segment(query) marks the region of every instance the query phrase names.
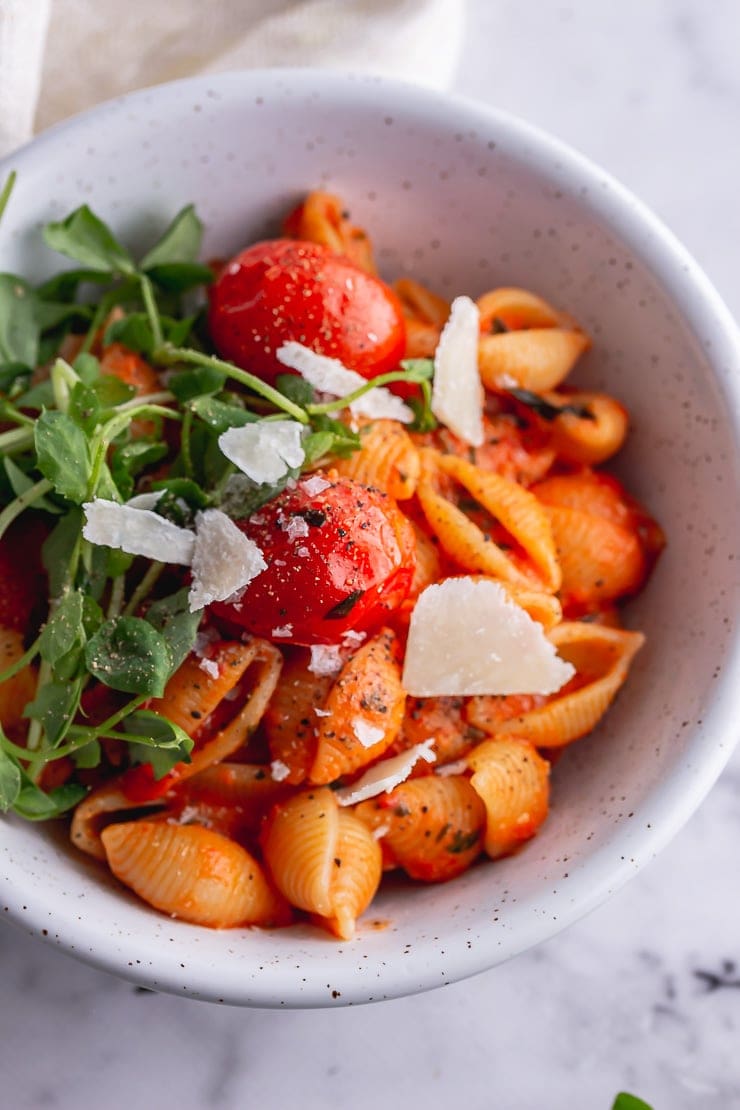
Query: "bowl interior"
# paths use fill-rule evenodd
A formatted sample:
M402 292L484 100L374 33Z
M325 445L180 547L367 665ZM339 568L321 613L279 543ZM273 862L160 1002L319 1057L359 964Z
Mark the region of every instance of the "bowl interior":
M180 206L193 201L207 226L206 256L226 256L279 226L279 220L309 188L337 191L373 238L385 277L411 274L449 297L506 284L529 287L573 314L593 336L594 348L576 371L577 382L611 391L630 409L634 429L616 469L664 526L670 543L645 594L629 609L629 622L648 634L626 689L597 733L571 748L555 769L553 810L541 834L520 854L499 864L482 864L447 886L424 887L392 881L370 911L356 941L339 945L313 930L211 932L165 919L143 908L50 830L5 820L0 831L0 904L11 918L89 960L160 989L243 1004L310 1005L361 1001L414 992L483 969L548 936L605 897L675 832L714 781L730 752L737 651L731 620L738 604L733 542L737 537L737 465L730 375L738 363L736 340L721 305L689 259L642 208L588 163L526 127L478 107L374 79L304 72L279 71L194 79L115 101L45 135L6 164L18 170L18 183L0 230L0 268L38 278L58 263L40 242L40 225L87 201L135 249L161 230Z

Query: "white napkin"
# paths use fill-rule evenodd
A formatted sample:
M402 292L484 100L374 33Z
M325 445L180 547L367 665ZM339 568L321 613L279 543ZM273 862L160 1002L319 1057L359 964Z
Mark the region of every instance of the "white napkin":
M96 103L131 90L191 74L261 66L313 65L386 74L443 89L454 77L461 45L464 8L461 0L169 0L0 0L0 155L9 152L32 133Z

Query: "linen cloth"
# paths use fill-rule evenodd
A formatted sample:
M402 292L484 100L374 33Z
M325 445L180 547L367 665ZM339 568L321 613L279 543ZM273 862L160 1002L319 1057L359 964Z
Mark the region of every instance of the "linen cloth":
M454 77L462 42L465 0L166 0L0 0L0 157L40 130L96 103L135 89L194 74L263 66L311 65L395 76L437 88L446 88Z

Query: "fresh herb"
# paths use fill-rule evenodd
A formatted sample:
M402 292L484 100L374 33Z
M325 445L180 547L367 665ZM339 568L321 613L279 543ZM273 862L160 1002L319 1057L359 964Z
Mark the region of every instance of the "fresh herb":
M324 618L331 620L336 619L340 619L348 615L357 602L363 595L364 591L360 590L354 590L327 612Z
M652 1110L649 1104L636 1096L625 1092L620 1092L616 1097L612 1105L611 1110Z

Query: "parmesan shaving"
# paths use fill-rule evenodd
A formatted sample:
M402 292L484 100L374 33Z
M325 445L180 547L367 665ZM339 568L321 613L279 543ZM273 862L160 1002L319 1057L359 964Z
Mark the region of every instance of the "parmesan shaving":
M276 357L284 365L298 372L308 383L321 392L341 399L367 384L367 380L356 372L346 368L340 360L317 354L309 348L295 341L287 341L276 352ZM375 419L392 419L404 423L412 423L414 418L413 411L397 396L380 385L349 404L350 411L355 415L362 415Z
M220 673L218 664L216 661L203 657L199 661L199 667L214 680L218 678Z
M268 567L259 547L240 530L232 520L219 510L212 509L198 514L196 521L197 530L192 561L193 579L189 594L189 611L194 612L216 601L224 601L241 591L259 574Z
M465 759L461 759L454 762L439 766L435 770L435 774L443 777L463 774L468 768L468 764Z
M418 598L411 619L402 681L406 691L413 697L518 694L551 694L557 692L575 673L573 667L558 656L554 646L546 637L542 626L511 600L501 585L490 579L458 577L427 587Z
M315 645L310 647L311 657L308 667L309 671L319 677L336 675L341 669L342 665L341 648L337 645Z
M431 405L432 412L441 422L472 446L480 446L484 443L483 420L483 390L478 369L479 309L469 297L461 296L453 301L449 318L445 324L434 357L434 375Z
M430 739L388 759L379 761L354 783L333 792L339 805L346 806L356 804L367 799L390 791L407 779L417 761L421 759L430 763L436 762L436 755L432 749L433 741Z
M326 489L330 487L331 483L317 474L303 481L302 486L303 490L310 496L315 496L322 492Z
M290 468L300 467L306 456L301 445L302 425L291 420L273 422L259 421L239 427L230 428L219 437L218 445L223 454L253 481L259 484L273 483L284 477Z
M385 734L383 729L373 725L361 717L355 717L351 723L354 734L364 748L370 748L383 739Z
M290 768L285 763L280 760L273 760L270 766L272 780L278 782L283 782L290 774Z
M86 521L83 527L83 536L91 543L121 550L129 554L142 556L160 562L190 566L194 555L195 537L192 532L180 527L149 509L138 508L99 498L83 505Z

